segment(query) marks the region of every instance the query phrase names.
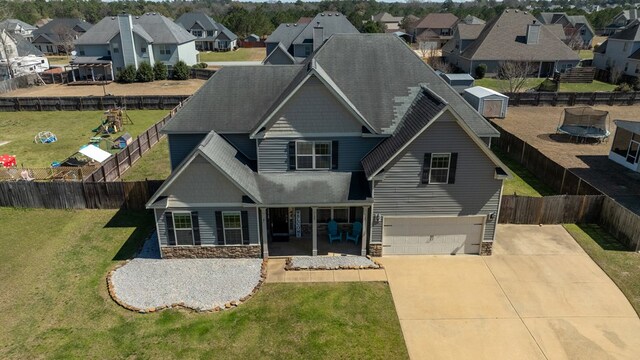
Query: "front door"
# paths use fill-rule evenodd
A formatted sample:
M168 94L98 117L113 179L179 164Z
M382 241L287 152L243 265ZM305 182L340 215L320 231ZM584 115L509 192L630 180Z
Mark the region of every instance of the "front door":
M270 216L271 230L273 238L282 238L286 237L288 240L289 234L288 208L269 208Z

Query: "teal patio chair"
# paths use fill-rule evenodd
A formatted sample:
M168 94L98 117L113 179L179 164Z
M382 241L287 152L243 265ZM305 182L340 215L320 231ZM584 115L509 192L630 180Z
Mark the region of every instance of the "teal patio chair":
M328 227L328 234L329 242L330 244L335 241L341 241L341 235L339 231L338 230L338 224L334 220L330 220L327 225Z
M357 221L352 224L352 229L351 234L347 232L346 237L346 241L353 241L357 246L361 235L362 231L362 224Z

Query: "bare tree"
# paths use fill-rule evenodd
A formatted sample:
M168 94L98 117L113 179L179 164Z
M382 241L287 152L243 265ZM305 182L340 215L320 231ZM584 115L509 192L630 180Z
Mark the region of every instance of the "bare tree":
M441 55L441 50L434 48L430 48L428 52L427 51L427 56L422 56L425 58L425 62L429 65L435 70L441 71L445 73L450 73L453 71L453 67L448 63L444 59Z
M74 47L74 41L76 40L78 33L70 27L63 25L61 25L53 29L53 33L58 37L58 42L57 46L59 52L63 52L68 55L70 54Z
M430 53L431 49L433 48L434 44L426 35L423 34L417 37L418 49L420 52L422 56L422 58L427 58Z
M14 54L13 45L15 45L13 40L5 30L6 29L0 29L0 60L6 61L6 63L8 78L12 78L13 76L12 71ZM8 19L11 15L9 11L6 7L0 7L0 21Z
M583 49L584 45L584 43L579 33L579 31L573 31L573 32L568 41L567 44L572 50L577 51Z
M610 69L609 74L610 82L613 84L619 84L617 83L621 80L623 73L623 71L618 68L619 67L613 66Z
M522 91L526 83L526 81L531 75L534 70L534 67L532 61L504 61L499 63L498 72L498 77L507 81L507 87L505 90L509 92L518 92Z

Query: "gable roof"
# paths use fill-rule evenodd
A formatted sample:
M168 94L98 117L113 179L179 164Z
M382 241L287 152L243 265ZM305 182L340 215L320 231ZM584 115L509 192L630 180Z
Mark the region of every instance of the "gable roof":
M466 49L462 52L461 57L473 60L496 60L533 61L546 61L569 60L579 61L579 56L561 40L546 26L541 26L538 44L526 44L527 25L532 24L537 20L528 12L505 10L504 12L489 22L475 41Z
M561 19L566 19L572 26L578 29L584 26L590 30L592 34L596 34L594 30L585 16L581 15L568 15L564 12L543 12L538 15L537 18L539 20L544 24L550 25L551 24L560 24Z
M44 35L48 40L54 43L60 41L60 29L80 29L81 33L89 30L93 25L81 19L65 18L56 18L47 23L41 27L32 31L34 38L40 35Z
M132 31L140 36L148 42L158 44L182 44L197 39L180 26L162 15L148 13L140 16L131 16L133 25ZM114 36L118 35L120 31L118 24L118 17L114 16L104 18L76 40L75 45L82 45L108 44Z
M461 20L462 23L472 25L482 25L486 23L485 21L481 19L471 15L467 15L466 17Z
M635 24L621 31L610 36L609 37L610 39L627 40L636 41L640 41L640 23L635 23Z
M547 25L543 25L545 27L551 31L551 33L557 37L562 40L566 39L566 35L563 26L560 24L551 24Z
M203 30L210 31L214 31L218 30L218 23L206 14L201 12L189 12L181 15L175 22L180 25L187 30L191 29L196 23L200 25Z
M284 47L288 49L293 42L296 37L300 34L306 25L304 24L293 23L293 24L288 23L284 23L279 25L273 33L269 35L265 41L265 43L281 43Z
M30 42L22 36L18 34L16 34L5 32L6 36L12 38L15 43L16 48L18 56L22 57L30 55L41 56L45 55ZM0 35L1 37L2 30L0 30Z
M385 23L398 23L402 21L404 17L397 17L385 12L372 16L373 21Z
M419 29L426 28L434 29L441 28L452 28L457 23L459 19L454 14L448 13L430 13L420 20L415 27Z
M276 63L272 63L272 60L276 58L279 54L282 58L283 57L289 61L288 65L289 64L296 64L296 60L287 50L282 43L278 43L278 46L273 50L271 52L262 62L262 64L277 65L281 65L283 64Z
M327 40L332 34L337 34L360 33L342 13L327 11L327 12L323 12L315 16L311 22L302 30L294 40L292 44L301 44L309 42L313 39L313 29L318 26L323 28L323 41Z
M32 31L37 29L38 28L25 22L17 19L5 19L7 20L0 21L0 29L4 29L14 31L19 29L20 28L27 30L31 30Z
M457 30L459 34L459 38L462 40L470 40L477 39L480 34L484 28L486 24L471 24L461 23L457 25Z

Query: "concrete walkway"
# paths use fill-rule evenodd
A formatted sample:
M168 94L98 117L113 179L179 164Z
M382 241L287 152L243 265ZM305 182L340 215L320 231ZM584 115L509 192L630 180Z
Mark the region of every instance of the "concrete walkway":
M492 257L464 256L418 256L384 257L379 260L385 267L408 350L412 359L640 359L640 320L623 294L561 226L511 226L503 225L498 228L497 239Z
M287 271L284 269L285 263L285 259L269 259L267 265L267 275L266 282L348 282L371 281L386 281L387 277L384 269L341 270L301 270Z

